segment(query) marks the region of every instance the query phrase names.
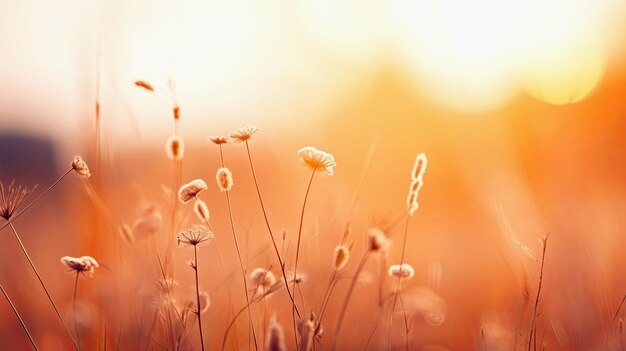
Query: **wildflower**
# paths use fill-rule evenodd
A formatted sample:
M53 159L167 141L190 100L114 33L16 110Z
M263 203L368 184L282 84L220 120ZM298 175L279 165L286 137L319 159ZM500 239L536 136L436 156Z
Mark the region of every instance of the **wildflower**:
M219 188L221 192L229 191L232 189L233 183L233 179L231 171L227 168L226 167L222 167L220 168L219 168L216 174L216 180Z
M335 248L334 264L334 268L337 272L338 271L344 268L347 264L349 260L350 256L350 249L344 245L340 245Z
M181 186L179 190L178 195L180 201L185 204L197 197L198 194L208 188L206 184L203 180L199 179L194 180Z
M199 199L196 199L194 206L194 211L200 220L208 223L208 222L210 218L210 214L207 206L205 202Z
M369 229L368 234L368 249L375 252L379 251L384 250L391 244L386 234L382 232L379 228L374 227Z
M187 245L196 246L204 242L210 241L213 237L213 233L209 230L201 226L197 226L199 227L190 228L186 230L181 232L177 237L178 246L182 243Z
M277 321L275 315L270 319L267 335L266 350L271 351L284 351L286 350L284 338L284 332L282 327Z
M258 131L258 128L253 126L248 126L237 129L229 134L230 139L231 137L236 142L242 142L246 141L250 139L252 135Z
M0 216L8 221L14 215L17 210L28 198L34 190L36 186L31 189L29 189L20 185L16 185L14 179L8 186L6 190L3 183L0 180Z
M273 273L270 271L260 267L253 269L249 276L251 283L255 285L260 289L262 293L268 291L277 281Z
M77 156L74 156L71 166L72 165L73 170L77 172L77 174L86 178L89 178L91 175L90 171L87 165L83 160L81 156L75 155Z
M333 174L333 169L336 165L334 158L331 154L321 151L309 146L302 148L298 151L298 154L301 158L301 162L309 168L314 171L324 172L330 176L334 175Z
M401 265L391 265L388 270L388 275L392 277L396 277L402 279L410 279L414 276L415 272L413 267L410 265L406 263L402 263Z
M209 136L208 139L208 141L212 142L217 145L225 144L229 142L229 140L227 136Z
M184 143L182 137L175 135L171 135L166 142L166 152L169 159L174 160L181 160L184 155Z
M93 275L95 268L99 268L98 262L92 257L88 256L84 256L77 258L75 257L65 256L61 258L61 262L67 267L70 272L74 272L86 274L90 277Z
M148 83L144 81L140 80L136 81L135 80L134 84L139 87L145 89L149 91L154 92L154 87Z

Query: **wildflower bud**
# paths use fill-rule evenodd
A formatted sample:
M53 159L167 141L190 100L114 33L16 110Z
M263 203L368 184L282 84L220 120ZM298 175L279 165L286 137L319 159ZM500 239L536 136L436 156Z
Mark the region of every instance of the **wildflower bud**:
M136 81L135 80L134 84L139 87L145 89L149 91L154 92L154 90L153 86L144 81L140 80Z
M349 260L350 256L350 249L343 245L340 245L335 248L334 264L334 268L337 272L338 271L344 268L347 264Z
M389 267L388 271L388 275L392 277L396 277L402 279L410 279L414 276L415 272L413 267L406 263L401 264L403 265L393 265Z
M283 329L280 324L276 320L275 316L270 320L267 335L266 350L271 351L286 351L285 343L284 338L284 333Z
M368 234L368 250L376 252L386 249L390 244L388 237L379 229L374 227L369 229Z
M221 192L228 191L230 191L233 185L233 180L231 171L227 168L223 167L219 168L216 174L216 178L218 186Z
M198 217L201 221L208 222L210 218L210 216L208 208L205 202L199 199L197 199L194 205L194 211Z
M183 203L187 203L193 199L201 192L208 188L206 184L203 180L199 179L194 180L181 186L178 193L179 200Z
M77 155L78 156L74 156L72 163L72 169L78 174L88 179L91 175L90 171L87 165L83 160L82 157Z
M181 160L184 155L184 143L182 137L177 136L173 134L166 142L166 152L169 159L176 160Z

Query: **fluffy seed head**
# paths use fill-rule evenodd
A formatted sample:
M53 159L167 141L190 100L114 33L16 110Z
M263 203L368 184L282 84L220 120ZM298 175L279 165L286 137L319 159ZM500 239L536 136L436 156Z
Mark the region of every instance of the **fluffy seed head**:
M402 263L402 265L391 265L388 270L388 276L404 279L410 279L414 276L415 272L413 267L410 265L406 263Z
M417 155L413 168L411 176L412 176L412 180L415 180L422 179L426 169L427 163L427 159L425 153L421 153Z
M196 246L204 242L207 242L213 238L213 233L205 227L201 226L195 226L197 227L190 228L186 230L181 232L177 237L177 241L178 245L183 244L192 246Z
M85 162L83 160L81 156L75 155L72 161L72 169L78 174L88 179L91 175L89 168Z
M95 268L99 268L99 264L93 257L87 256L83 256L78 258L69 256L65 256L61 258L62 265L65 265L69 272L73 272L82 273L90 277L93 275Z
M334 263L334 268L337 272L338 271L344 268L347 264L349 260L350 256L350 249L344 245L340 245L335 248Z
M368 250L376 252L381 251L386 249L390 244L388 237L379 228L373 227L368 230Z
M332 176L334 171L333 168L336 164L334 157L329 153L322 151L318 150L313 147L310 146L299 149L298 154L301 159L301 163L312 170L326 173L327 175Z
M222 168L219 168L216 174L216 180L219 188L221 192L230 191L233 185L233 179L231 171L229 169L225 167L220 167Z
M181 160L184 155L184 142L181 136L173 135L167 139L165 146L167 155L169 159L176 160Z
M210 218L210 214L207 206L205 202L199 199L196 199L194 206L194 211L200 220L206 222L207 224Z
M203 180L199 179L194 180L181 186L179 190L178 195L180 201L185 204L197 197L199 193L207 189L207 184Z
M248 126L237 129L229 134L230 139L231 137L236 142L242 142L246 141L250 139L252 135L258 131L258 128L253 126Z
M6 189L4 185L0 180L0 216L8 221L15 213L18 209L28 198L34 190L36 186L31 189L29 189L20 185L16 185L13 179Z
M270 321L269 324L266 341L266 350L271 351L286 351L285 343L284 338L284 332L282 327L277 321L275 316L273 316Z
M201 314L207 312L211 304L210 295L205 291L204 291L200 293L200 312Z
M146 238L151 236L159 232L161 228L163 222L163 218L160 212L157 211L155 207L151 207L146 209L143 215L134 222L132 229L133 237L138 238Z
M217 145L226 144L229 142L229 137L227 136L209 136L207 140Z
M250 273L249 278L253 285L257 286L264 292L269 290L271 286L275 284L277 280L272 272L261 267L257 267Z

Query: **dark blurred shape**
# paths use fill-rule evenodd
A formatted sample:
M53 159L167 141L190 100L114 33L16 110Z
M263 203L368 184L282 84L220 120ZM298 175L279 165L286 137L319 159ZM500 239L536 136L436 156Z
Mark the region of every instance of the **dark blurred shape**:
M19 184L30 186L43 183L48 183L49 179L56 177L58 173L56 163L56 152L53 141L48 138L24 134L12 133L0 134L0 180L7 182L14 178Z

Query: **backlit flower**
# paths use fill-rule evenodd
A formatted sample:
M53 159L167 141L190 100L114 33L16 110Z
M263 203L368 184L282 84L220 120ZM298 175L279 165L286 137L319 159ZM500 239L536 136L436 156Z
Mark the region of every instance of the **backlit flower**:
M333 174L333 169L336 165L334 158L331 154L323 151L318 150L313 147L309 146L303 148L298 151L298 154L301 158L301 162L305 165L312 170L320 172L324 172L330 176L334 175Z

